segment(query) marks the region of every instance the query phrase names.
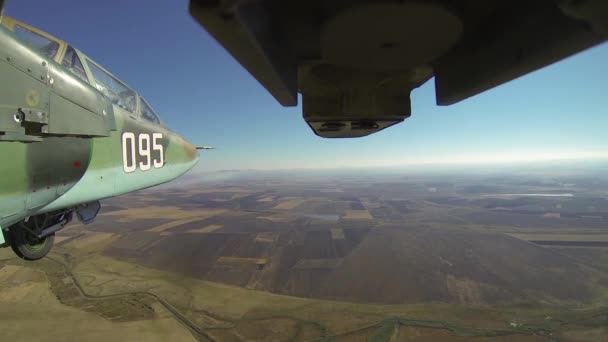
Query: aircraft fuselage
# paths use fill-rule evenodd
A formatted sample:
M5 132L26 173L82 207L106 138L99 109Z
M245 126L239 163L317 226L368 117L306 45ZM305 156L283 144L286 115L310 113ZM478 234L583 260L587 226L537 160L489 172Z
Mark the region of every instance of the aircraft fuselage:
M74 212L84 223L93 220L99 209L99 200L164 183L178 177L192 168L198 161L197 148L166 127L146 100L113 75L83 53L65 42L14 19L4 17L0 26L0 143L0 227L0 245L10 245L17 254L28 259L35 259L47 253L40 252L42 242L70 221ZM31 248L20 251L15 250L15 244L24 243ZM36 253L28 256L29 249Z

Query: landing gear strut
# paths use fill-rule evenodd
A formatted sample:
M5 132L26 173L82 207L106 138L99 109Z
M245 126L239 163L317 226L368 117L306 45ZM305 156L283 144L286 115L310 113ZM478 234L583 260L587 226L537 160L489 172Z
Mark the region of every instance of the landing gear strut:
M15 253L20 257L27 260L37 260L42 258L49 253L53 245L55 232L61 229L72 220L73 210L62 210L59 211L35 215L11 226L5 234L6 239Z

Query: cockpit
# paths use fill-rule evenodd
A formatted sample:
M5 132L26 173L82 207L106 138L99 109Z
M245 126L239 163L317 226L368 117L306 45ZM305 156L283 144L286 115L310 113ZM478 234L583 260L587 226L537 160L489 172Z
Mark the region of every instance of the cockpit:
M158 115L147 102L133 90L97 63L80 51L67 43L31 26L9 17L4 16L1 24L13 31L19 40L44 56L60 64L81 80L89 84L95 88L111 101L115 108L125 111L132 117L144 120L157 125L163 125Z
M103 94L110 99L113 104L131 113L135 113L137 108L137 94L123 83L92 61L87 58L87 63L92 75L94 79L94 86Z
M17 37L23 42L28 45L32 48L38 51L42 54L50 58L54 58L59 51L60 44L20 24L14 24L13 31Z

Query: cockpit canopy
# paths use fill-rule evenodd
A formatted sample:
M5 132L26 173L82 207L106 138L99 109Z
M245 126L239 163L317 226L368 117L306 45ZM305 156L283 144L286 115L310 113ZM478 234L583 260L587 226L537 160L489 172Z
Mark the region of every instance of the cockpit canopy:
M110 99L113 104L131 113L136 113L137 107L137 94L123 83L99 66L94 62L87 58L87 63L94 79L94 86L103 94Z
M21 42L49 58L60 64L83 81L88 83L94 87L110 100L114 107L125 111L131 116L145 120L151 123L164 126L159 116L153 109L146 100L96 62L77 49L65 42L47 33L12 18L4 16L1 24L13 31L15 35Z

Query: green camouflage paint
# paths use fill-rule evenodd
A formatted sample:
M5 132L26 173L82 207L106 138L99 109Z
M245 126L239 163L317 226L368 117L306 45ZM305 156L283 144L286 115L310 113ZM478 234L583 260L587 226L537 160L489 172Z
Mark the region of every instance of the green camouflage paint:
M198 162L198 153L192 145L179 136L159 125L154 125L142 119L134 119L124 110L116 108L115 113L118 130L111 133L109 138L93 138L93 150L91 163L83 178L69 191L63 196L44 208L39 212L45 212L72 206L96 199L101 199L119 195L129 192L146 188L167 182L180 176L192 168ZM161 144L163 148L163 166L159 168L151 167L148 171L137 170L129 173L125 172L123 162L123 151L127 149L123 144L122 133L133 133L136 137L142 134L150 136L155 133L162 134ZM137 165L144 162L142 156L138 154L134 161ZM152 154L151 160L160 156ZM132 163L131 158L127 158L127 163ZM91 194L95 194L96 198L91 199Z
M194 146L162 125L147 121L137 112L133 113L113 104L91 84L78 78L64 66L20 43L8 29L0 27L0 145L0 227L7 227L29 216L54 210L73 207L84 203L114 196L164 183L178 177L192 168L198 160L198 154ZM15 113L23 115L20 122L15 120ZM81 52L76 51L83 60L89 59ZM85 70L90 70L85 61ZM89 82L94 81L89 74Z

